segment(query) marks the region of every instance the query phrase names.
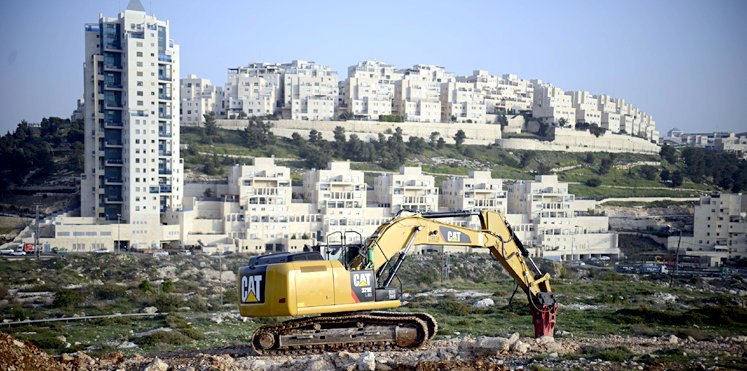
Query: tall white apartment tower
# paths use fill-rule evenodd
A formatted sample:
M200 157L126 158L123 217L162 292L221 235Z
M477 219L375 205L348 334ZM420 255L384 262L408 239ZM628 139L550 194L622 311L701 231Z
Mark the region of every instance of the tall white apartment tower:
M128 7L115 18L99 16L99 22L85 25L84 95L85 99L85 172L82 177L81 194L81 216L111 221L119 220L123 223L144 224L156 223L167 209L181 208L183 185L183 164L179 155L179 48L169 37L169 23L147 15L139 0L130 0Z

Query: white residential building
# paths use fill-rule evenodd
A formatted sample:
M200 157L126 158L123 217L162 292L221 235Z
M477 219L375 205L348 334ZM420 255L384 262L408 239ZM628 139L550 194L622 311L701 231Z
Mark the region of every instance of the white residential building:
M503 180L492 178L490 171L470 171L468 177L451 177L443 181L442 191L441 204L451 210L488 210L506 214L508 205L507 194L503 189Z
M594 200L581 200L568 193L568 183L558 182L557 175L537 175L534 181L520 180L508 186L508 210L507 219L526 246L531 246L531 250L534 255L563 260L574 260L597 256L618 256L617 235L609 230L609 219L605 216L587 215L589 211L594 209L595 204Z
M576 110L573 106L571 96L565 94L564 90L552 86L551 84L543 83L539 80L532 80L533 86L533 99L532 114L534 118L538 119L547 124L551 124L558 125L563 118L568 126L573 127L576 119Z
M438 211L438 189L435 184L435 177L423 174L421 167L401 167L399 174L382 174L374 179L374 186L375 200L380 207L387 208L390 214L394 215L401 210L407 210L421 212Z
M283 76L282 81L283 85L282 96L282 115L284 119L301 120L329 120L334 119L339 93L337 72L331 71L328 66L310 62L295 60L290 63L281 65Z
M222 107L225 112L221 117L233 118L272 115L279 115L282 106L283 88L282 67L276 64L260 63L251 63L244 67L229 68Z
M587 92L583 91L570 91L565 93L571 97L571 105L575 108L576 114L573 124L577 122L584 122L582 123L601 125L602 117L600 110L598 110L599 100Z
M449 82L441 84L441 121L447 122L452 121L460 123L487 123L486 106L484 102L484 97L481 91L475 88L475 84L468 82Z
M725 194L706 196L701 197L699 204L694 207L694 215L693 236L672 236L668 238L668 250L676 251L679 244L680 254L704 257L708 258L710 265L718 266L728 261L747 258L747 196L740 194Z
M730 133L728 137L719 137L714 140L714 145L715 149L728 152L733 152L737 154L737 156L742 158L747 159L747 132L738 134Z
M395 82L402 78L402 73L396 71L394 66L376 61L364 61L348 68L348 76L344 83L340 93L343 103L342 110L352 113L355 118L373 120L377 120L380 115L392 115L392 103L394 98Z
M181 100L180 111L180 123L184 125L192 125L196 126L205 121L203 115L209 112L214 112L217 117L225 117L225 110L222 109L223 103L223 93L222 88L214 85L207 79L198 78L195 74L191 74L186 78L180 79L180 96Z
M162 21L147 14L138 0L131 0L127 8L116 18L99 17L99 22L85 25L84 95L85 99L85 171L81 183L81 215L101 220L160 226L160 215L168 210L182 208L183 164L179 154L179 47L170 38L168 21ZM148 232L147 242L157 245L161 239L160 230Z
M350 170L350 162L329 162L327 169L313 169L303 174L303 194L306 201L311 203L313 213L323 214L323 225L321 231L322 236L335 232L354 231L364 233L365 210L367 203L367 187L364 181L364 172L357 170Z
M453 73L447 72L443 67L428 65L416 65L411 68L397 71L403 75L401 80L396 81L393 108L393 114L401 115L405 121L418 122L440 122L442 114L441 105L441 83L455 81Z

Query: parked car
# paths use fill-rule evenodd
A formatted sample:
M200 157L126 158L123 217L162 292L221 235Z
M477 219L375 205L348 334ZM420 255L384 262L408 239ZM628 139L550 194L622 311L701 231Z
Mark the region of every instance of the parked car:
M155 257L167 256L169 255L168 252L164 251L156 251L158 252L154 252L153 255Z
M599 259L599 260L606 261L610 260L610 257L608 256L601 256Z
M93 252L93 253L100 254L108 253L110 252L109 250L105 248L100 248L102 249L98 249L94 251Z
M25 256L26 254L26 252L22 251L15 251L11 252L11 255L14 256Z
M190 250L181 250L183 251L180 251L176 254L183 255L190 255L192 254Z
M0 250L0 254L1 253L4 255L9 255L13 253L14 251L13 249L7 248L5 249Z

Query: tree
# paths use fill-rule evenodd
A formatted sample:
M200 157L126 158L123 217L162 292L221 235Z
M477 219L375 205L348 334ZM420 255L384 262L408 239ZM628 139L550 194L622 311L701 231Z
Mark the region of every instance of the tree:
M590 178L585 181L585 184L590 187L598 187L602 183L600 178Z
M682 172L678 171L674 171L671 175L671 186L674 188L681 186L683 182L684 178Z
M641 175L644 178L648 180L656 180L657 174L657 168L653 166L648 165L644 165L639 168L638 171Z
M660 155L663 160L665 160L671 164L673 164L677 162L677 150L673 147L667 144L666 144L661 148L660 153Z
M205 131L205 135L209 137L217 135L218 131L215 112L211 111L210 112L203 114L204 120Z
M591 152L587 152L586 156L584 160L584 162L589 163L587 164L591 164L593 163L595 159L594 158L594 154Z
M269 144L273 144L275 139L274 136L270 130L273 124L266 123L260 118L253 116L249 119L249 122L245 130L241 133L245 140L247 145L251 148L263 148Z
M429 137L430 141L430 145L433 147L435 147L437 143L439 136L440 138L440 133L436 131L435 131L431 133Z
M700 149L689 147L682 150L682 157L686 165L685 172L689 178L696 182L701 181L705 173L705 159L702 151Z
M162 284L162 290L165 294L166 293L173 291L175 285L173 281L169 280L168 281L164 281Z
M292 138L292 142L295 146L300 147L306 144L306 142L304 138L298 133L297 132L293 132L292 135L291 140Z
M333 132L334 134L335 152L337 157L343 157L346 147L346 140L345 129L341 126L336 126Z
M508 125L508 121L506 115L503 113L499 113L497 117L496 122L500 125L501 125L502 130Z
M561 127L565 127L567 124L567 120L564 118L560 118L558 121L559 126Z
M659 175L662 181L666 181L670 180L671 175L669 170L667 169L662 169Z
M604 175L608 173L610 170L612 166L613 160L610 158L603 158L601 162L599 172L600 175Z
M322 134L315 129L311 129L309 133L309 143L316 145L317 144L323 139Z
M445 145L446 144L444 138L440 137L439 136L437 143L437 149L442 149Z
M454 138L457 150L461 150L462 145L466 139L466 135L463 130L459 129L455 135Z
M346 111L340 114L338 118L341 120L348 120L354 118L354 114L352 112Z

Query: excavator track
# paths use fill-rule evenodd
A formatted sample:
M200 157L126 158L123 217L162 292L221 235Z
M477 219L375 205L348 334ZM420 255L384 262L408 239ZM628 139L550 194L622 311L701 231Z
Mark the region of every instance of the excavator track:
M405 315L414 316L421 320L425 322L427 326L429 335L428 340L432 340L435 336L438 329L438 325L436 319L428 313L420 312L400 312L378 311L372 311L371 314L375 315L396 317L400 315Z
M380 312L370 313L350 313L335 315L326 315L294 319L278 324L265 325L255 331L251 343L255 352L260 355L289 355L315 353L338 350L370 350L374 351L416 349L420 347L430 338L429 325L414 313Z

